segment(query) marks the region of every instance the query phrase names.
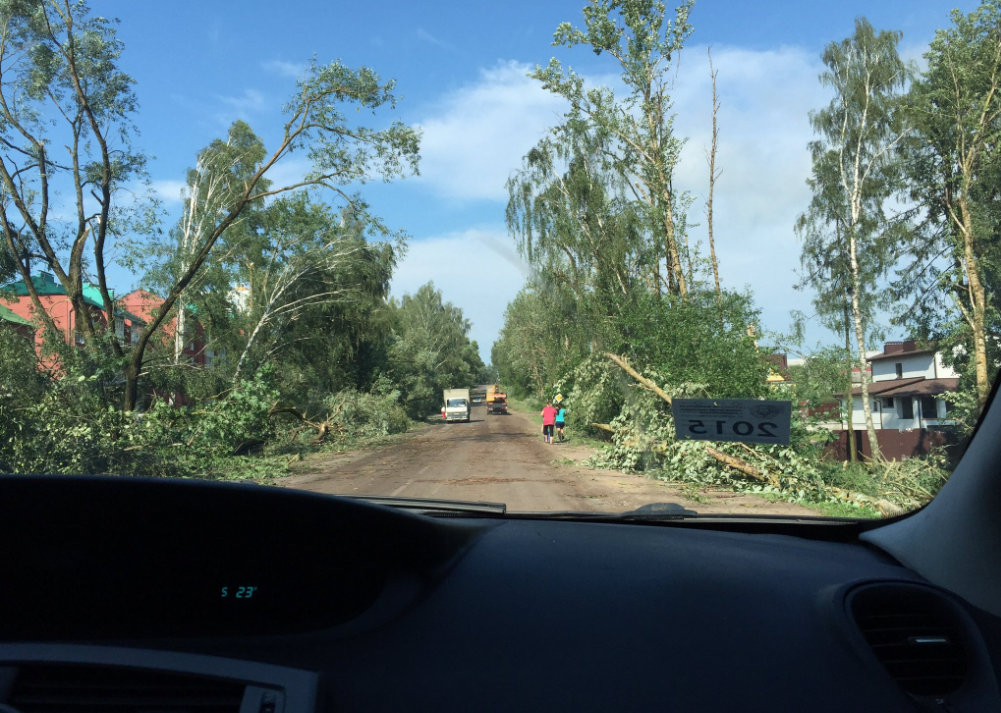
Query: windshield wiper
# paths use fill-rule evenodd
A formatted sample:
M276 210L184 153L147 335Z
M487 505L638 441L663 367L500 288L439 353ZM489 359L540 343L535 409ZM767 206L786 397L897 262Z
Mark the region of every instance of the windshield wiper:
M473 502L426 498L413 498L393 496L353 496L343 496L373 504L414 511L430 515L445 513L454 513L464 515L504 516L508 510L505 503Z

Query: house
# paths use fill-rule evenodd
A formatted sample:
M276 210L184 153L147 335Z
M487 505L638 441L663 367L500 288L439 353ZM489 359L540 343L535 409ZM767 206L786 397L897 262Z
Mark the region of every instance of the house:
M958 373L942 363L942 355L933 348L919 348L914 340L886 342L883 352L868 357L872 378L869 388L875 428L901 431L925 428L935 428L948 423L949 404L940 397L944 394L958 389ZM852 389L852 424L855 429L866 429L860 386ZM847 410L847 400L844 394L838 394L841 407Z
M62 284L50 273L41 272L31 277L31 282L43 307L67 342L75 341L76 345L83 345L84 339L79 327L78 316ZM11 298L3 299L10 311L23 320L30 321L34 319L35 307L24 280L20 280L7 286L7 290L14 294ZM124 345L134 344L138 339L138 333L145 321L138 316L124 309L117 309L113 318L114 327L119 338ZM92 321L99 329L106 328L109 322L104 310L104 305L98 287L85 283L83 287L83 298L90 312ZM38 329L34 335L36 349L41 352L45 330Z
M887 342L883 351L867 358L872 377L868 387L873 421L881 451L888 458L905 458L926 453L933 447L949 442L941 427L950 425L949 414L952 406L941 397L958 389L958 374L942 362L942 354L931 347L921 347L913 340ZM869 450L860 385L852 389L850 414L851 430L834 431L838 438L834 449L840 457L847 448L847 437L854 437L858 451L866 456ZM836 394L843 413L848 414L849 404L846 393Z
M214 361L224 354L208 348L204 328L198 320L193 318L197 310L192 304L187 309L188 317L186 321L185 336L181 353L184 361L195 366L211 367ZM149 321L155 311L160 309L164 302L162 298L145 290L137 289L123 296L120 302L127 310L141 316L145 320ZM178 318L172 317L161 325L165 339L173 351Z
M36 328L30 321L21 317L7 307L0 305L0 328L8 329L21 336L27 339L34 340Z

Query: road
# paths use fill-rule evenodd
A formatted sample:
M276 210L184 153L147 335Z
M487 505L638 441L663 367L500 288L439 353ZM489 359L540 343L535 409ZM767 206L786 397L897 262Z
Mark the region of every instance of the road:
M284 479L281 485L317 492L347 495L379 495L506 503L510 511L627 511L648 503L675 502L701 513L734 512L760 514L817 515L813 511L789 503L771 503L755 496L724 492L700 493L696 501L686 497L675 486L640 475L588 468L581 464L593 451L568 443L546 446L538 426L521 413L488 416L483 406L476 406L470 423L426 424L401 441L367 451L356 451L310 459L297 474Z

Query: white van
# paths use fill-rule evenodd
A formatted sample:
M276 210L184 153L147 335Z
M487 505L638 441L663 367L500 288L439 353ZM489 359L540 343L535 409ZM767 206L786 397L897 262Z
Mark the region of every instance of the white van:
M470 390L468 389L444 389L443 407L442 411L445 422L461 421L470 422L471 408Z

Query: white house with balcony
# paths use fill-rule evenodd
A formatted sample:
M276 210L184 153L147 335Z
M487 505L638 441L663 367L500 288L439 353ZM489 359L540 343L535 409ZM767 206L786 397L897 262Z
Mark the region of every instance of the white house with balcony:
M933 348L920 348L914 340L886 342L884 351L868 357L872 380L869 387L875 429L903 431L917 429L933 428L950 423L948 416L951 406L941 398L943 394L956 391L958 387L958 374L951 368L944 365L940 353ZM851 419L853 430L866 429L860 386L852 389ZM843 413L847 410L848 402L845 394L837 394Z

